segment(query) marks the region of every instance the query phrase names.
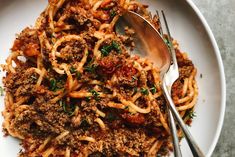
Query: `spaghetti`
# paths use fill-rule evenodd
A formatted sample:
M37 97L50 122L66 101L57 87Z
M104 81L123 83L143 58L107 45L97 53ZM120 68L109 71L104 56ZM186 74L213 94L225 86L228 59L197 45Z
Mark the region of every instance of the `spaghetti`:
M22 140L23 149L20 153L19 157L44 157L63 156L67 157L84 156L147 156L166 155L172 147L169 128L167 120L166 102L161 90L160 71L147 59L131 55L126 48L134 45L130 28L126 28L126 35L117 34L113 28L119 16L129 9L147 18L157 29L159 28L157 15L152 17L146 6L133 0L49 0L48 6L41 14L33 28L25 28L14 41L11 53L2 67L7 73L3 80L6 91L3 128L5 133ZM173 84L172 95L173 99L182 117L186 123L191 124L191 115L198 96L198 90L195 78L196 68L186 55L179 50L178 43L173 41L175 47L181 77ZM178 133L181 138L183 133L178 129Z

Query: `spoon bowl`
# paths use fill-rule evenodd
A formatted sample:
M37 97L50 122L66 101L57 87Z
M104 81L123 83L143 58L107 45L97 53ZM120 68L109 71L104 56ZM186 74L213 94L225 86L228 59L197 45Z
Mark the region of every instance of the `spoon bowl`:
M152 24L136 13L131 11L128 11L130 12L126 12L123 16L120 16L120 17L116 23L115 27L116 31L120 34L125 34L125 27L134 28L132 29L137 30L139 31L135 31L134 38L135 47L134 48L133 53L137 54L142 57L146 57L151 60L154 64L154 65L160 69L162 75L168 71L171 63L171 58L169 50L166 44L161 36L158 32L152 25Z

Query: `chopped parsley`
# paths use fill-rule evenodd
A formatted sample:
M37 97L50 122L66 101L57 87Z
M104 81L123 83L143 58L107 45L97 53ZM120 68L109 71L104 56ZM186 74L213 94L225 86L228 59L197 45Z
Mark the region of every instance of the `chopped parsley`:
M137 80L138 80L136 76L132 76L132 80L133 82Z
M70 72L75 75L77 79L81 79L81 74L78 70L77 72L77 69L72 66L70 69Z
M137 93L138 92L138 88L136 87L134 87L133 90L134 90L133 95Z
M101 48L101 52L103 56L105 56L109 55L109 53L113 50L117 51L119 54L121 52L120 45L115 41L111 41L113 42L109 45L106 45Z
M64 108L65 104L66 105L64 101L62 100L60 100L59 103L60 106Z
M110 16L112 19L115 15L116 16L117 13L113 10L110 12Z
M95 73L97 66L98 65L93 64L88 66L87 66L83 69L86 71L90 73Z
M106 45L101 48L101 52L103 56L107 56L111 51L112 50L112 46L110 45Z
M113 41L112 42L112 46L119 54L121 50L120 47L120 46L117 42Z
M75 110L75 106L73 105L68 105L64 102L66 101L61 100L60 99L59 104L63 109L65 113L66 113L70 116L72 116L73 115Z
M50 79L50 90L55 91L57 88L57 81L54 79Z
M188 116L190 117L188 118L194 119L192 118L196 117L196 112L192 111L190 111Z
M76 77L77 79L81 79L81 73L80 72L76 72Z
M73 65L70 69L70 71L73 75L73 73L77 72L76 68L73 67Z
M93 89L91 89L90 92L96 101L99 101L100 99L99 95L100 95L98 92Z
M183 118L184 119L194 119L192 118L196 117L196 112L193 111L193 109L189 109L191 110L187 110Z
M148 89L142 88L141 88L140 92L144 95L148 95L149 93Z
M88 102L91 100L91 97L85 97L85 101Z
M157 90L155 86L154 86L150 88L151 93L154 94L158 91Z

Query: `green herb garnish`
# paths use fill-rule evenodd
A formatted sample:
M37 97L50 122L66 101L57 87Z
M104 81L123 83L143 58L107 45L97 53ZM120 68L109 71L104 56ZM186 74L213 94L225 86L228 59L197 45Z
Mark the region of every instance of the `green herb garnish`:
M99 95L100 95L98 92L93 89L90 90L90 91L92 95L96 101L99 101L100 99Z
M81 79L81 73L80 72L76 72L76 77L77 79Z
M150 88L151 93L154 94L158 91L157 90L155 86L154 86Z
M60 100L59 103L62 108L63 108L64 112L68 114L70 116L72 116L73 115L75 110L75 106L73 105L68 105L64 102L66 101Z
M85 97L85 101L88 102L91 100L91 97Z
M54 79L50 79L50 90L55 91L57 88L57 81Z
M111 51L112 49L112 45L106 45L101 48L101 52L103 56L107 56Z
M112 42L112 46L119 54L121 50L119 44L117 42L113 41Z
M137 80L138 80L136 76L132 76L132 82L136 81Z
M190 111L188 116L189 116L190 119L194 119L192 118L196 117L196 112L192 111Z
M137 93L138 89L139 88L135 87L132 89L134 90L133 95Z
M71 67L70 70L71 73L74 74L75 74L76 78L79 79L81 78L81 73L77 71L77 69L73 67Z
M114 41L111 41L113 42L109 45L106 45L101 48L101 52L103 56L105 56L109 55L109 53L113 50L117 51L119 54L121 51L120 47L118 43Z
M142 90L140 90L143 95L148 95L149 93L148 89L142 88L140 89Z
M72 74L76 72L77 71L75 67L74 69L73 65L70 69L70 71Z
M185 120L190 119L194 119L192 118L196 117L196 113L192 110L194 109L189 109L191 110L187 110L183 118Z
M62 100L60 100L59 103L60 106L64 108L62 109L64 109L66 105L64 101Z
M117 13L113 10L110 12L110 16L112 19L115 15L116 16Z
M98 65L93 64L89 66L86 66L84 69L84 70L90 73L95 73L97 66Z

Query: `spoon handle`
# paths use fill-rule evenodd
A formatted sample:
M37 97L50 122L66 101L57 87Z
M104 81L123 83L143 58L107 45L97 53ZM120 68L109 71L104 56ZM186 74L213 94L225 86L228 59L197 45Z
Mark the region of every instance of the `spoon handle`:
M173 150L174 150L173 152L175 157L182 157L182 154L180 149L179 140L177 134L176 124L172 113L170 109L169 110L169 105L167 106L168 116L169 117L168 120L170 129L172 137L173 145ZM170 89L166 90L163 90L163 92L165 92L170 95Z
M180 149L179 140L177 135L177 131L175 121L172 113L171 110L170 111L168 107L168 114L169 118L168 121L169 119L170 128L172 136L173 144L174 152L174 156L177 157L182 157L182 154Z
M169 104L169 108L174 116L174 117L183 131L184 134L191 150L194 157L205 157L203 153L195 141L193 137L189 131L187 127L179 114L169 93L167 89L167 87L164 82L163 83L162 87L164 92L163 92L168 103ZM175 136L174 134L173 136ZM177 134L176 135L177 137Z

